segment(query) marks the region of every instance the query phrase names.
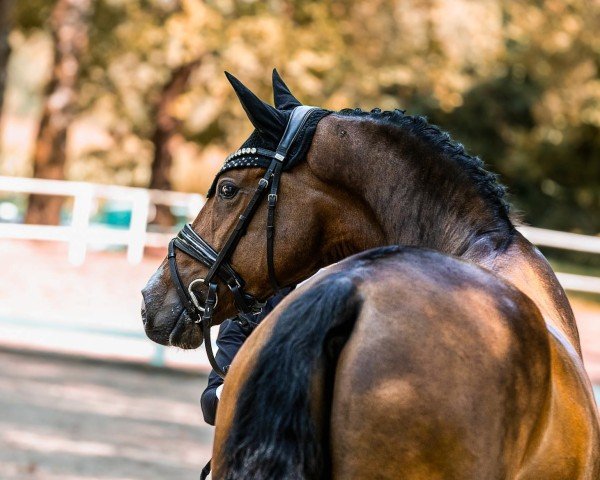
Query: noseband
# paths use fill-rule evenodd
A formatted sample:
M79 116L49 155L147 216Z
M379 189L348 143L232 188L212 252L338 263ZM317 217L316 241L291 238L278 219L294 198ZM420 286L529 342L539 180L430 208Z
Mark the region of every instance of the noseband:
M274 244L274 223L278 189L282 172L290 149L315 107L299 106L292 111L282 138L275 151L259 148L243 148L232 156L248 154L261 163L270 162L252 197L220 252L218 252L210 245L187 224L169 244L168 254L169 266L172 280L182 304L190 318L201 326L208 358L214 371L224 379L226 372L218 366L214 358L210 336L213 314L218 302L217 289L217 281L223 282L232 293L236 307L239 312L239 323L246 328L253 328L257 325L256 318L264 305L251 295L244 291L245 282L229 263L230 258L247 228L268 188L267 239L267 264L270 281L275 291L280 290L276 277L273 258ZM185 287L178 270L176 259L176 250L180 250L206 266L209 270L205 277L195 279ZM196 284L202 284L208 289L204 306L200 305L193 288Z

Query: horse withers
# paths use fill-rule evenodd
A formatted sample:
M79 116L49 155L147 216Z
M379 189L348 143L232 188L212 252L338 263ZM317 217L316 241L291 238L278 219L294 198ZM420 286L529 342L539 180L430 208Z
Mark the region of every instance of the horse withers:
M273 478L540 479L600 479L600 432L591 386L582 363L577 328L567 299L545 258L514 229L502 188L483 165L436 127L403 112L345 110L340 112L302 108L275 72L275 109L263 102L233 77L229 77L256 130L238 152L228 159L210 191L206 204L179 244L181 252L170 255L143 290L147 336L160 343L195 348L202 342L204 320L217 324L241 308L245 317L278 286L294 285L326 265L363 251L387 245L409 245L370 251L347 260L290 296L252 335L230 368L218 413L214 454L215 478ZM293 122L292 144L281 150Z

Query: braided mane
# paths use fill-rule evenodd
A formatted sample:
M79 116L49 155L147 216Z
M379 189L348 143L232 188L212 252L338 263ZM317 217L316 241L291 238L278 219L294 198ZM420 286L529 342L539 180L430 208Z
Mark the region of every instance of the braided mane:
M425 117L408 115L403 110L383 111L379 109L374 109L370 111L364 111L360 109L344 109L336 113L340 115L362 118L397 127L424 143L447 158L458 164L468 175L474 183L475 187L485 201L496 213L500 218L509 219L510 207L506 197L506 188L498 180L498 175L486 170L484 163L479 157L469 155L462 144L453 140L449 134L443 131L437 126L429 123Z

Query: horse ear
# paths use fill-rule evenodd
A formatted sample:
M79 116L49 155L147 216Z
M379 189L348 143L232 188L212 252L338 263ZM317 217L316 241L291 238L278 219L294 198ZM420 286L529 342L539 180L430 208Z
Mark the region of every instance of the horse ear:
M225 72L227 78L231 84L240 101L240 102L252 124L263 136L267 136L273 139L274 141L278 141L284 131L287 119L285 115L260 99L246 87L235 77L229 73Z
M276 69L273 69L272 78L274 97L274 102L277 109L286 110L294 108L303 105L292 94L291 92L280 76Z

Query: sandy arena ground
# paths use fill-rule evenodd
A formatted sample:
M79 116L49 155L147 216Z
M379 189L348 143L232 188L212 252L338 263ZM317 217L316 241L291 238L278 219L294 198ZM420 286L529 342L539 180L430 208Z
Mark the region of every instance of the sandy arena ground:
M0 480L152 480L197 479L200 471L211 454L212 428L203 423L198 400L206 382L204 376L170 371L99 362L82 361L67 357L25 354L0 349Z

